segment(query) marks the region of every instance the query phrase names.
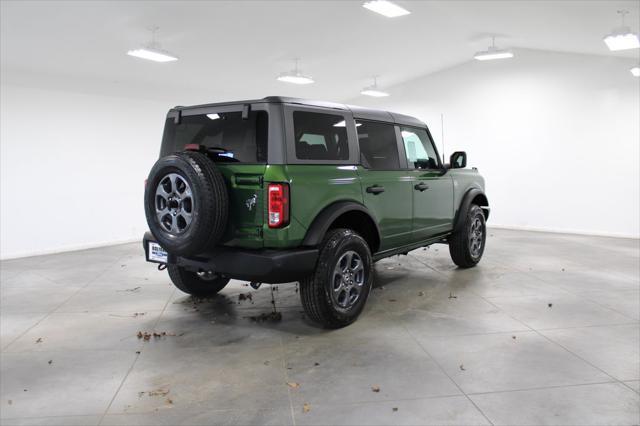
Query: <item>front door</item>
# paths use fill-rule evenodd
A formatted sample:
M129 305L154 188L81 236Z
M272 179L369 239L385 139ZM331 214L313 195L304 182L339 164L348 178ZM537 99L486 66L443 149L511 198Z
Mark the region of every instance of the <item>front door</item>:
M390 123L362 120L357 120L356 125L362 166L358 167L364 202L367 208L375 215L380 231L381 242L379 252L411 243L412 239L412 176L400 167L400 153L394 125Z
M400 126L401 134L410 174L412 178L413 206L413 241L422 241L451 230L454 216L453 199L453 179L448 175L443 173L443 168L427 129L404 126Z

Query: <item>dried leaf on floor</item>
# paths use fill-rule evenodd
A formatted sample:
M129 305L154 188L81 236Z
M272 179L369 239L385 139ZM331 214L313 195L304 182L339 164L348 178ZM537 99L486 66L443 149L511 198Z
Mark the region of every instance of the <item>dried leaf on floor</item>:
M121 292L123 292L121 291L128 292L137 292L142 288L139 286L137 287L136 287L128 289L122 290L117 290Z
M395 302L398 300L394 299L388 299L389 302Z
M513 334L512 339L514 339L515 341L516 337L515 334L514 336Z
M304 403L303 408L303 413L306 413L310 411L311 407L308 403Z
M43 339L42 338L38 338L35 343L42 343L43 341Z
M451 291L450 294L448 298L451 299L456 299L457 297L458 296L454 295Z
M397 412L398 411L398 407L393 407L392 410L393 412Z
M150 391L147 392L148 396L152 397L155 396L165 397L170 391L168 388L157 388L157 389Z
M424 296L425 294L425 293L421 291L417 294L420 296Z
M316 363L315 361L314 366L319 366L320 365L317 361Z
M462 364L461 363L459 367L461 371L465 371L464 365Z
M172 399L168 398L166 400L166 404L170 405L174 404L173 403Z
M51 360L49 360L48 363L50 365L52 365L53 361Z
M300 387L300 384L295 382L287 382L287 384L290 388L294 388L295 389Z
M252 294L250 293L240 293L238 296L238 301L241 301L248 300L252 302Z
M552 303L548 303L548 307L550 308L554 305Z
M380 391L380 387L376 385L371 387L372 392L379 393Z

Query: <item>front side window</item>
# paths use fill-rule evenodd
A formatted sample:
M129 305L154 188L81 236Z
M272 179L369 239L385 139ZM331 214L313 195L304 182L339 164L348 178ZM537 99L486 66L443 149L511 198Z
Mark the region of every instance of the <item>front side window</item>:
M295 149L296 157L301 160L347 160L349 157L349 151L348 140L345 122L345 118L340 115L311 112L301 111L293 111L293 117L294 127Z
M187 144L193 144L204 145L211 153L216 155L216 161L223 162L266 163L267 159L268 116L266 111L251 111L247 119L242 119L242 112L235 112L213 113L198 115L184 115L177 125L172 118L167 119L163 139L163 155L173 152L182 151Z
M426 130L409 127L401 127L401 133L409 166L418 169L434 169L438 168L438 162L437 155Z
M393 124L364 121L357 121L356 125L361 156L361 160L364 167L381 170L394 170L400 167L399 161L398 148L396 137L395 128Z

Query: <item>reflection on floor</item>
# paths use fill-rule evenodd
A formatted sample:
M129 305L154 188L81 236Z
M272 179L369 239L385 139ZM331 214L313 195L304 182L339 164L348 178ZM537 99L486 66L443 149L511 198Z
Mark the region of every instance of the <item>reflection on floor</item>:
M144 262L139 243L63 254L1 262L1 359L0 412L3 424L167 424L639 424L639 300L640 248L638 240L492 230L485 257L479 267L460 271L450 262L447 246L437 245L376 263L376 286L358 323L337 331L321 330L304 319L295 284L264 286L257 291L235 280L217 297L210 300L195 300L171 287L167 274ZM271 311L272 293L282 317L280 322L256 321L255 317ZM250 300L239 296L250 292Z

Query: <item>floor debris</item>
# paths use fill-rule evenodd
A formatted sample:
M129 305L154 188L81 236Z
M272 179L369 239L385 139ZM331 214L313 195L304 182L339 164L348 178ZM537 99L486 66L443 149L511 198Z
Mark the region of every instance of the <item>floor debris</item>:
M310 411L311 407L308 403L304 403L303 408L303 413L306 413Z
M41 343L43 342L43 338L38 338L35 343Z
M140 286L132 288L123 290L118 290L116 291L123 292L138 292L141 288Z
M425 294L425 293L421 291L417 294L420 296L424 296Z
M244 301L247 300L253 303L252 294L250 293L240 293L238 296L238 303L240 303L240 301Z
M380 391L380 387L376 385L377 386L372 386L371 388L372 392L379 393Z
M448 298L451 299L456 299L457 297L458 296L454 295L451 291L450 294Z
M393 407L392 410L393 412L397 412L398 411L398 407Z
M554 305L552 303L548 303L548 307L550 308Z
M300 384L295 382L287 382L287 385L291 388L295 389L300 387Z
M465 371L464 365L462 364L461 363L459 367L461 371Z
M249 318L251 321L256 322L278 322L282 320L282 314L279 312L273 312L269 313L264 313L257 315L245 317L245 318Z

